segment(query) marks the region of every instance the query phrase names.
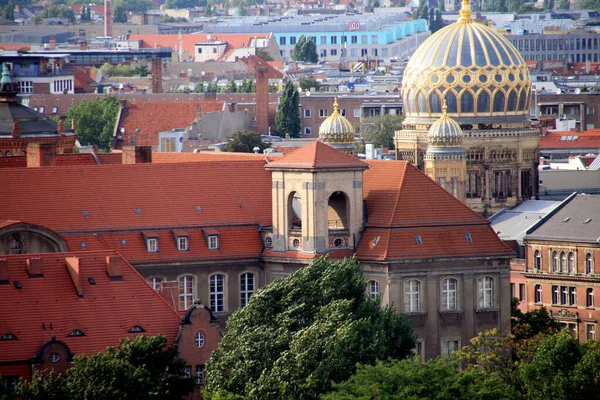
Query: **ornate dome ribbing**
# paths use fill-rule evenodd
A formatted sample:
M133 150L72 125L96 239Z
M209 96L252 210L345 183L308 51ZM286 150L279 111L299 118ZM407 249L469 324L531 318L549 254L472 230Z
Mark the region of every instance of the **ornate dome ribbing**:
M319 132L319 140L328 144L354 144L354 129L351 123L343 116L339 112L337 98L334 98L333 113L320 125Z
M442 99L446 99L448 106L448 114L455 118L463 118L505 116L528 116L531 88L529 72L525 62L516 48L504 37L482 24L473 21L468 0L463 0L459 20L430 36L417 50L411 58L405 70L403 82L403 96L404 112L408 119L419 117L437 117L442 111Z
M445 100L442 109L442 116L430 126L428 137L428 142L430 147L444 147L442 148L458 147L462 147L462 130L457 122L447 116L447 106Z

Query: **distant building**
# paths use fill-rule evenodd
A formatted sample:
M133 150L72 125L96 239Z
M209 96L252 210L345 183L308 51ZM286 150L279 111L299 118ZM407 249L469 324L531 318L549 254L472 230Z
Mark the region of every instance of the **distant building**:
M74 93L75 86L73 73L65 71L65 67L69 60L69 54L61 53L50 54L34 53L21 54L16 51L5 51L0 54L0 62L6 65L9 69L11 73L11 79L17 85L20 96L27 96L34 93L39 94L45 94Z

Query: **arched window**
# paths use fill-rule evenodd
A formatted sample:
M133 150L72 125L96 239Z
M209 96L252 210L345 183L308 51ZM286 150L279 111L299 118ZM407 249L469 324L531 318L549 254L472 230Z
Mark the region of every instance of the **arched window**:
M241 308L248 304L250 297L255 290L255 286L254 275L250 273L245 273L240 276L240 302Z
M561 252L560 259L560 272L565 273L567 272L567 261L566 254L565 252Z
M23 254L23 243L22 239L18 236L12 236L10 239L9 250L9 254Z
M330 230L340 230L347 229L348 225L348 215L347 204L348 204L346 195L342 192L336 191L329 197L328 204L328 226Z
M488 92L484 90L483 90L478 94L477 101L477 112L481 114L486 114L490 113L490 96Z
M505 108L505 96L503 92L499 90L496 92L494 96L493 109L494 112L504 112Z
M541 268L542 261L541 256L541 252L538 250L537 249L534 253L534 268L536 271L536 272L540 270Z
M587 253L586 256L585 262L586 268L586 274L591 274L594 272L593 267L593 258L591 253Z
M210 282L210 306L213 312L224 312L224 275L219 274L215 274L210 276L209 280Z
M198 348L202 348L204 346L205 342L205 334L204 336L203 332L197 332L195 340L196 345Z
M372 299L376 299L378 297L379 293L379 285L378 281L372 280L368 282L369 291L369 295Z
M558 272L558 254L555 250L552 254L552 272Z
M413 279L405 282L405 312L421 312L421 301L420 290L421 282Z
M573 252L569 252L568 257L568 272L569 274L573 274L575 271L575 263L574 254Z
M474 102L473 95L468 91L466 91L462 93L460 103L461 112L464 113L472 113L474 110Z
M294 230L301 230L302 226L302 201L300 196L298 192L293 192L289 194L288 201L288 225L289 229Z
M456 279L452 278L447 278L442 280L441 305L441 310L458 310L457 299L457 295L458 283Z
M478 279L478 309L492 309L494 306L494 281L492 277L485 276Z
M195 287L195 280L193 276L189 275L185 275L178 278L179 296L179 310L186 310L193 304Z

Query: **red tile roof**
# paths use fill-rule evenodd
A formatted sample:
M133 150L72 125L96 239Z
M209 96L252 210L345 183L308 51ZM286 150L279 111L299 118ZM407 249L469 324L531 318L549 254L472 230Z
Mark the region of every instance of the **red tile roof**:
M191 162L214 161L236 161L247 160L264 161L268 157L262 154L229 152L210 152L188 153L160 152L154 152L152 155L152 163L174 163ZM269 155L268 160L272 161L281 158L280 156L275 156Z
M359 160L332 147L316 140L284 156L278 160L268 164L268 168L318 169L339 168L368 168L368 165Z
M147 145L158 146L158 133L168 131L177 128L185 128L204 113L219 111L223 109L223 102L219 101L198 101L194 102L136 102L128 103L128 107L123 110L118 126L119 130L124 127L123 140L123 144L127 145L131 144L132 136L136 137L135 145Z
M91 153L81 153L77 154L62 154L56 156L56 166L74 166L97 165L96 161ZM12 156L10 157L0 157L0 169L5 168L18 168L27 167L27 156Z
M540 149L588 149L596 151L600 146L600 129L594 129L590 130L577 132L559 132L557 131L549 132L545 135L540 136ZM572 138L569 140L563 140L568 137Z
M44 343L55 337L69 346L70 351L76 354L90 354L104 350L108 346L118 345L120 339L131 336L130 329L136 325L142 327L147 335L163 334L168 337L169 344L173 343L179 329L180 316L159 294L154 291L130 264L113 251L96 252L52 253L2 256L8 261L8 275L10 283L0 285L0 336L11 332L18 340L0 340L0 362L11 362L31 359ZM79 262L81 297L76 292L72 278L66 267L66 257L76 257ZM123 280L110 280L106 268L107 256L117 257L121 263ZM27 260L34 257L42 260L43 277L29 277L26 265ZM83 332L85 336L68 336L75 329ZM16 280L22 285L19 290L13 284ZM95 286L87 278L95 278Z

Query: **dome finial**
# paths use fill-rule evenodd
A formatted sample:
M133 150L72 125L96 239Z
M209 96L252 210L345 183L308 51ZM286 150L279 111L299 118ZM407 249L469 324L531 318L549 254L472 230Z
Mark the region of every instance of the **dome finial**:
M460 11L459 12L460 16L459 21L462 22L471 22L473 21L471 17L472 13L469 0L462 0L462 7Z
M447 104L446 99L443 100L442 109L442 117L445 117L447 112Z
M339 104L338 106L338 101L337 97L334 97L334 103L333 105L334 113L338 112Z

